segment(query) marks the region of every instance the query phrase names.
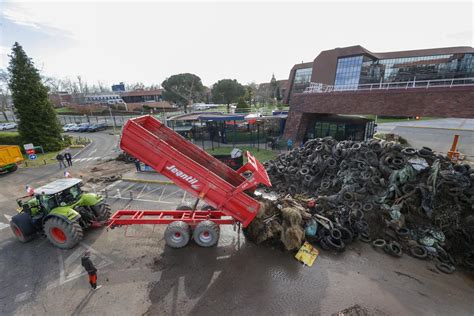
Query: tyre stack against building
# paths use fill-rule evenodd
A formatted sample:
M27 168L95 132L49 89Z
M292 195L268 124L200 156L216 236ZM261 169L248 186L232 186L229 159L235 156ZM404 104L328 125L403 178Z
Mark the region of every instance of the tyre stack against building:
M442 155L437 155L429 148L414 149L391 142L373 140L365 142L339 141L329 138L310 140L301 147L280 155L275 160L265 163L275 191L281 197L275 202L265 201L260 213L246 231L247 236L259 243L281 241L287 250L295 250L306 240L317 243L322 249L344 251L347 245L357 240L371 244L376 249L398 258L405 253L420 259L434 258L440 271L452 273L457 265L474 268L474 170L468 164L455 164Z

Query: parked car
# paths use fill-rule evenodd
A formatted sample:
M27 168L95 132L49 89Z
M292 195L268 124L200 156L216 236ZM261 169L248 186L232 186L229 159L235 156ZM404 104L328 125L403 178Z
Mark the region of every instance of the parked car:
M90 132L94 132L102 130L106 130L107 128L107 127L106 123L96 123L89 126L87 131Z
M74 126L71 126L69 129L69 131L73 132L77 132L79 130L80 126L80 124L74 124Z
M77 131L80 132L87 132L89 127L92 125L89 123L81 123L81 125L80 123Z
M73 123L69 123L71 124L67 124L63 126L63 130L64 132L71 131L72 131L72 128L77 126L77 124Z
M0 124L0 130L6 130L13 129L17 128L17 124L12 122L7 122L9 123L4 123Z

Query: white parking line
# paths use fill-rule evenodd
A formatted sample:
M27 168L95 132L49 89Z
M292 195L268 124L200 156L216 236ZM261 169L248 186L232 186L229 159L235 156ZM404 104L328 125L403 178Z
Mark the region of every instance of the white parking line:
M4 229L9 227L9 224L1 223L0 221L0 230Z

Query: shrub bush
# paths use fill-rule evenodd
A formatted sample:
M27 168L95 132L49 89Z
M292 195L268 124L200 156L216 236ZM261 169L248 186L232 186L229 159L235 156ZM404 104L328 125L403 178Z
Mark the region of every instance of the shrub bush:
M17 145L21 146L24 144L23 143L18 133L16 132L1 132L0 135L0 145Z

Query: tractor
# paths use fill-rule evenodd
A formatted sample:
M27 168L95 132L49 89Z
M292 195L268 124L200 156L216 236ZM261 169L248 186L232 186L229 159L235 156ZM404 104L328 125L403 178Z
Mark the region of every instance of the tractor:
M110 217L110 208L101 195L90 193L86 193L82 191L82 180L73 178L64 178L52 182L34 190L34 195L25 196L17 199L19 214L13 216L10 222L11 229L19 241L23 242L27 242L34 238L37 233L43 233L52 244L60 248L67 249L73 248L82 240L84 230L93 227L99 227L104 225Z

